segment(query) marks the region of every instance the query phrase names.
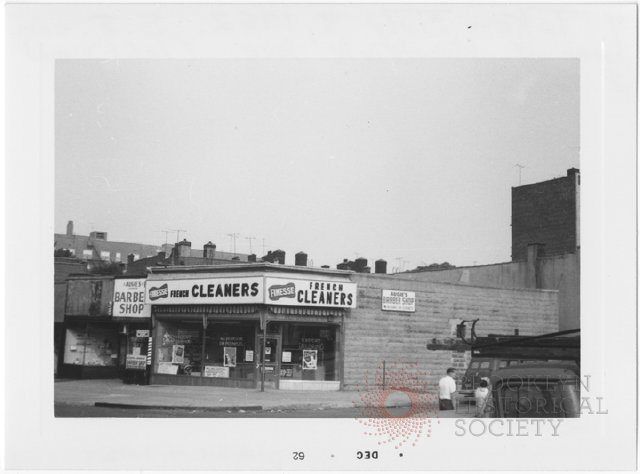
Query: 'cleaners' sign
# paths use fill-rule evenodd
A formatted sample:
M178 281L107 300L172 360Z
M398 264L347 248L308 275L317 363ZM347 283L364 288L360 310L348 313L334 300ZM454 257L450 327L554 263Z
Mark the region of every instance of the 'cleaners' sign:
M154 305L210 304L229 304L262 303L264 299L263 292L263 277L230 277L228 278L216 278L154 281L150 279L147 283L147 303Z
M145 279L114 279L114 291L112 315L115 317L127 317L146 318L150 317L150 307L145 304Z
M356 308L356 295L357 287L356 283L315 280L302 280L266 277L265 282L266 293L265 303L270 305L293 306L333 307Z

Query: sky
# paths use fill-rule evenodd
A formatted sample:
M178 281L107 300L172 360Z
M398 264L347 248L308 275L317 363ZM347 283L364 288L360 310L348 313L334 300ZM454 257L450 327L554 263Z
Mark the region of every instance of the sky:
M313 266L335 265L346 258L386 259L390 271L447 261L458 266L503 262L511 259L511 187L565 176L567 168L579 167L579 61L571 59L253 59L97 60L70 59L56 61L55 231L64 234L67 221L73 219L75 234L86 235L92 230L107 231L109 240L158 244L176 242L176 228L199 250L209 239L224 251L233 250L233 233L237 252L245 253L284 249L291 265L296 252L306 251Z

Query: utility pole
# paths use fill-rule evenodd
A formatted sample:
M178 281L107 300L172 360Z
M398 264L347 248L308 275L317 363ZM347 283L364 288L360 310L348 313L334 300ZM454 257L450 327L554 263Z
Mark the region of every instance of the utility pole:
M250 254L253 254L252 249L252 241L255 240L255 237L244 237L246 238L244 239L249 241L249 246Z
M231 238L233 245L233 251L234 257L236 254L236 239L238 238L239 234L237 233L231 233L226 235Z
M514 166L518 168L519 176L519 185L521 185L521 181L522 169L526 167L526 166L518 164L517 164Z

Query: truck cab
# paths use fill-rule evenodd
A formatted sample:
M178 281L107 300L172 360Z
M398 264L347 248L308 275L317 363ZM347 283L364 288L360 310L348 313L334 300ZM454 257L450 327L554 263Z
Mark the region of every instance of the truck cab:
M538 362L505 368L495 371L490 378L492 389L492 403L488 416L502 418L543 418L552 417L557 418L580 417L580 381L577 365L564 363Z

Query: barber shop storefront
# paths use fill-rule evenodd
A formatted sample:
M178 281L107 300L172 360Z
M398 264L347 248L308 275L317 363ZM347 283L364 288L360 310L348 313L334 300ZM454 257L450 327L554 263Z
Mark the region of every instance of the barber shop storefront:
M356 308L356 284L350 281L350 272L290 267L268 264L207 267L153 268L147 280L147 303L151 305L153 342L151 384L208 385L289 390L339 390L343 376L344 360L343 356L344 322L351 308Z

